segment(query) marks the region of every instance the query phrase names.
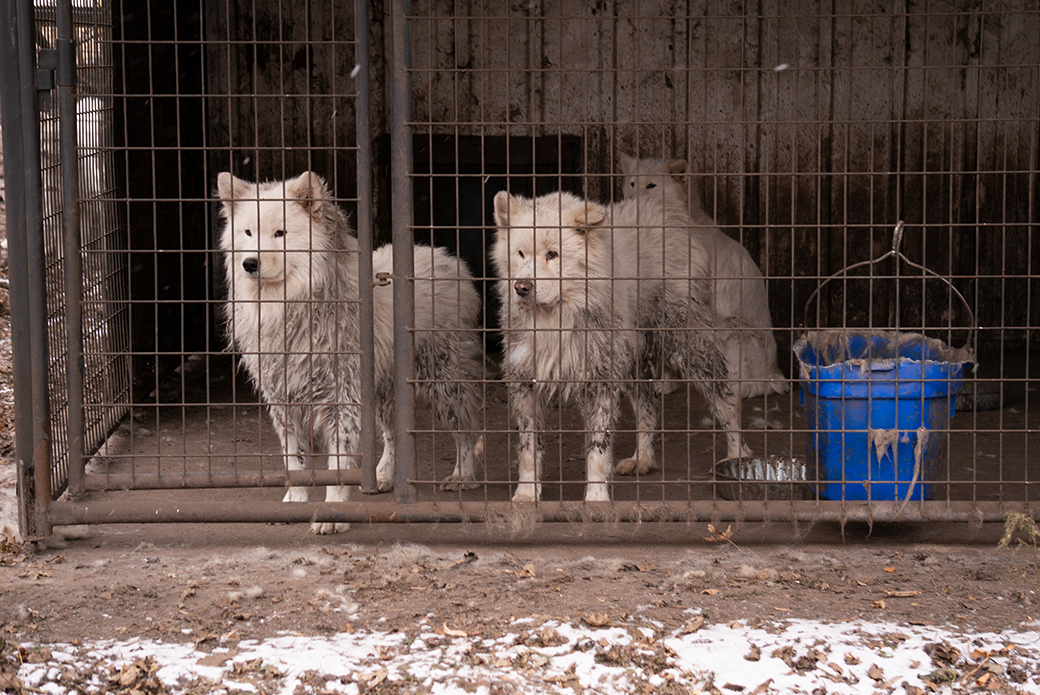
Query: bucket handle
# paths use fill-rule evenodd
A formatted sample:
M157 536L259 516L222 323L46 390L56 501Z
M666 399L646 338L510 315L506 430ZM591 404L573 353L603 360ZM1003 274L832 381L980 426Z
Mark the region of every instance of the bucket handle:
M974 349L973 341L975 328L976 327L974 315L968 303L962 294L949 279L911 260L901 252L900 247L903 233L904 223L901 219L894 229L891 249L875 259L859 262L848 266L829 277L817 286L806 302L803 312L803 325L808 329L808 313L810 305L826 284L839 277L847 275L849 271L858 267L877 264L890 257L895 257L912 267L921 270L927 275L945 282L960 300L968 314L969 319L968 334L965 346ZM899 279L897 264L896 281Z

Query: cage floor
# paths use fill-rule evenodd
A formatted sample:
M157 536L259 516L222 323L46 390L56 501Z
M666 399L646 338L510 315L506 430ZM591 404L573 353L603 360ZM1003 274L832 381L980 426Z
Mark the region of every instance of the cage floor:
M243 375L235 372L230 357L193 358L158 390L160 405L135 408L134 413L111 438L105 449L88 464L89 473L159 475L173 479L219 474L282 470L280 448L274 430ZM956 413L950 424L947 464L935 482L935 500L1028 501L1038 477L1028 465L1029 454L1038 448L1035 433L1040 426L1035 382L1025 378L1022 361L1004 360L1003 408ZM710 422L704 403L692 388L682 387L672 393L661 395L663 426L655 441L659 470L643 476L614 476L612 499L645 501L712 500L720 491L713 481L714 463L725 456L725 437ZM420 500L507 501L516 479L515 440L508 421L505 386L490 376L484 387L484 461L478 472L479 488L460 492L443 490L435 483L451 473L455 461L454 442L449 432L433 432L428 410L419 407L416 421L417 487ZM580 500L583 494L584 464L582 422L575 406L547 407L545 420L542 499L547 500ZM807 432L796 383L790 393L743 400L742 405L744 436L756 455L804 456ZM281 499L283 488L207 489L194 485L192 489L93 492L90 499L116 499L121 495L203 501L209 499ZM634 423L627 402L623 402L615 440L615 459L626 457L635 449ZM382 493L368 498L392 500L392 493ZM310 493L314 501L324 497L320 490ZM315 461L322 468L326 463L316 456Z

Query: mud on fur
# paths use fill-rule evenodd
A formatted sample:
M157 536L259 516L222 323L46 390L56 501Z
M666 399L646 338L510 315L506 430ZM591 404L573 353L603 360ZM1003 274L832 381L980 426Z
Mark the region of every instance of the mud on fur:
M739 432L739 405L723 353L716 346L712 330L716 325L704 249L689 235L688 220L678 200L669 207L659 193L605 207L561 191L531 200L502 191L494 198L497 229L492 251L502 301L501 318L504 340L503 372L518 433L519 482L513 501L539 500L542 451L538 439L545 402L553 397L577 402L584 419L586 442L586 501L610 501L608 483L611 473L642 474L656 469L652 434L658 427L658 406L650 384L666 368L691 381L705 397L715 418L725 426L729 457L749 454ZM636 415L637 447L635 454L613 466L613 437L621 391L630 398Z
M728 333L721 345L741 398L788 392L789 383L777 365L777 351L768 304L765 281L759 268L742 244L723 233L705 210L696 189L689 184L687 161L679 159L634 158L622 152L620 159L623 175L623 195L627 200L656 193L681 202L690 218L690 232L708 253L708 272L711 279L716 313L721 320L735 319L746 327Z
M223 202L220 247L224 254L228 299L224 312L228 337L264 401L278 434L288 470L303 470L306 456L327 454L329 469L355 468L360 447L360 366L357 238L320 176L309 171L286 181L255 184L224 173L218 176L217 194ZM480 300L465 264L438 247L415 246L415 340L417 395L431 404L436 425L453 433L457 449L455 469L444 485L454 488L476 487L476 427L480 405L481 347L477 334ZM391 490L394 482L393 323L392 288L374 288L376 417L385 447L377 469L379 491ZM373 273L392 272L393 259L390 245L373 252ZM326 497L329 502L349 501L350 486L328 486ZM309 488L290 486L283 501L307 501ZM312 523L314 533L340 532L349 525L341 523Z

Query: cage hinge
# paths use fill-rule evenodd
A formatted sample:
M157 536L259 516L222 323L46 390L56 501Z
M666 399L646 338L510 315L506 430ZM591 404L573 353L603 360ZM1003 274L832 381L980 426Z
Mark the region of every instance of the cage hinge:
M375 286L389 286L391 283L393 278L391 273L385 272L380 272L375 274L375 280L373 284Z
M54 49L47 49L45 50L40 50L38 54L37 87L38 91L49 91L55 89L55 76L58 63L58 51Z

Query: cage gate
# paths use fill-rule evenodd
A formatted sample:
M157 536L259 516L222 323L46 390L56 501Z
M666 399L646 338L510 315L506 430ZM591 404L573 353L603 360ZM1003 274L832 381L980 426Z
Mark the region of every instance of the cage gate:
M1025 0L990 9L966 0L940 10L897 2L836 14L769 1L753 8L721 2L477 3L462 9L447 1L257 4L6 2L2 19L19 41L4 48L3 114L6 171L40 171L40 178L7 177L20 521L26 539L44 538L53 524L194 521L478 521L511 515L518 484L517 376L508 370L502 322L516 296L499 290L494 261L495 197L501 190L526 199L564 190L617 215L642 181L674 191L686 201L687 231L705 262L689 276L712 287L713 315L705 324L647 325L648 297L638 296L635 323L646 345L682 335L680 372L704 331L725 359L724 371L690 379L668 367L665 353L606 384L614 394L646 390L660 416L651 429L656 469L610 476L611 502L584 502L587 453L606 433L616 463L639 445L639 428L625 397L609 427L590 427L574 402L547 401L541 414L541 500L528 513L544 520L1000 520L1009 509L1031 511L1037 441L1038 209L1040 9ZM879 256L897 220L905 220L904 253L952 281L978 320L978 366L955 399L949 428L933 432L949 452L925 500L821 499L821 473L807 456L798 365L791 348L804 332L799 308L833 271ZM341 310L361 317L353 343L290 342L254 356L341 374L357 368L357 390L319 396L309 375L310 396L265 400L306 420L299 450L307 469L286 470L276 424L245 370L250 352L230 349L223 306L238 306L227 282L221 229L235 229L214 192L220 171L250 182L291 180L307 170L318 173L357 233L357 292L333 295ZM818 297L814 324L848 329L899 326L953 344L959 308L949 288L928 278L877 267L868 277L847 276ZM727 455L726 435L700 394L727 387L742 393L739 428L755 459L806 462L806 495L767 479L728 480L715 465ZM329 468L320 444L320 413L358 421L362 435L343 456L355 468ZM439 392L477 395L476 419L461 425L418 396ZM454 276L424 276L415 270L428 245L451 254ZM473 480L445 482L462 460L458 440L483 450ZM751 363L773 354L783 383L763 386ZM479 343L476 372L438 348ZM317 500L330 483L363 487L349 502ZM467 271L482 307L472 323L461 322L469 285ZM280 502L288 484L314 488L309 502ZM387 480L383 439L393 442L397 472ZM395 415L383 438L379 404L390 399ZM612 293L628 279L608 272ZM300 202L285 194L281 213ZM574 388L593 390L599 376Z

